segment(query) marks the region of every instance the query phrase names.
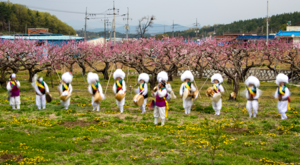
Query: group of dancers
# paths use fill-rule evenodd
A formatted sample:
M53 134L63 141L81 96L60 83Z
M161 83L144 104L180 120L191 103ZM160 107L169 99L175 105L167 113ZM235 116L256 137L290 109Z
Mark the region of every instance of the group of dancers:
M164 125L169 106L168 101L176 97L168 80L168 75L165 71L161 71L157 76L158 85L151 91L152 96L155 97L154 108L154 124L158 125L158 118L161 118L161 125ZM181 76L181 81L183 82L179 90L179 94L183 101L183 107L185 110L185 114L190 114L193 102L197 98L199 93L193 83L194 81L194 77L191 71L187 70ZM259 79L253 76L249 76L245 82L247 88L245 94L247 101L246 107L249 117L256 117L258 112L259 105L258 100L262 93L259 89L260 83ZM286 84L288 81L288 76L281 73L276 76L276 83L278 87L273 97L278 98L277 110L281 115L281 119L287 119L286 113L289 108L290 96L290 92ZM212 106L215 112L215 115L220 115L222 107L222 94L224 93L224 89L221 84L223 81L221 74L214 74L211 78L212 87L207 90L207 95L212 98ZM105 98L101 84L99 82L99 76L95 73L90 72L87 76L87 80L89 84L88 88L88 92L92 95L91 104L93 108L93 111L100 111L100 102ZM121 69L117 69L112 76L115 80L112 90L116 96L116 103L121 113L124 113L124 108L126 91L125 74ZM73 78L72 73L67 72L62 75L62 80L58 87L61 103L65 109L68 109L70 104L70 97L73 90L71 83ZM46 99L45 95L49 94L49 87L42 77L37 77L33 78L32 85L36 93L36 105L38 109L46 109ZM7 89L10 95L9 99L12 109L20 109L20 82L16 78L16 74L14 73L10 75L10 80L7 85ZM135 90L137 95L143 99L140 108L143 114L146 112L146 108L149 89L147 84L149 80L149 74L143 73L138 76L139 87ZM137 102L136 96L133 101Z

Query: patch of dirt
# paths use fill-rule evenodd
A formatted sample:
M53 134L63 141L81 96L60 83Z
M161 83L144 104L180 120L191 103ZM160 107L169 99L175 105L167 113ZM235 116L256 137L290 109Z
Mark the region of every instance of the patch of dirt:
M130 110L128 111L133 110L137 110L139 108L135 107L126 107L126 110Z
M49 117L49 119L57 119L57 116L54 114L50 114Z
M15 160L17 162L21 162L19 161L23 160L23 156L21 155L6 154L2 155L0 157L0 163L2 161L11 160Z
M94 151L91 149L87 149L89 150L85 151L85 154L88 155L92 153Z
M94 140L93 138L91 142L94 143L107 143L108 142L108 138L95 138Z
M249 129L243 128L238 128L226 127L228 128L224 128L223 130L228 132L231 133L237 134L241 134L249 132Z
M82 117L84 118L78 118L78 120L85 121L87 121L87 117Z
M128 116L133 117L136 121L140 121L143 117L144 116L139 116L127 114L109 114L108 116L114 117L118 117L119 119L126 120L124 119Z
M85 122L81 120L77 120L79 121L65 121L61 124L59 125L67 127L72 127L70 128L77 126L83 127L86 126L91 126L89 125L93 124L95 125L99 123L95 121Z

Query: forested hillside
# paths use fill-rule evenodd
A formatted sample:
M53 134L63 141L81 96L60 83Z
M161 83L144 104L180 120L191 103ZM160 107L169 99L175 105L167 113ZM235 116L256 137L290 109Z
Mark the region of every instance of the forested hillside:
M15 4L4 2L0 2L0 32L3 31L8 31L9 27L9 20L10 22L10 26L11 32L18 32L25 33L25 29L27 24L27 28L49 28L49 32L51 33L58 34L69 34L69 30L71 35L77 34L76 33L76 31L70 26L58 19L57 17L46 12L41 12L33 10L30 9L23 5Z
M235 21L229 24L217 24L212 26L208 25L209 26L203 26L200 30L198 35L201 36L209 36L209 34L213 34L215 30L216 34L220 35L227 32L251 32L259 34L265 34L266 32L266 18L256 18L254 19ZM274 15L269 18L269 32L272 33L276 33L280 30L286 30L286 26L289 20L290 22L291 20L291 25L300 25L300 14L299 12L296 12L292 13L286 13L282 14ZM175 32L175 36L191 37L195 37L195 29L189 29L185 31L179 31ZM172 32L170 32L166 33L170 36L172 36Z

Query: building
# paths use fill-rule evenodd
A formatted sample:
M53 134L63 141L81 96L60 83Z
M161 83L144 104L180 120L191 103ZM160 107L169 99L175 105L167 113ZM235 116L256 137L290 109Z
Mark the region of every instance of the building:
M242 36L237 36L236 39L240 41L247 42L253 40L266 40L267 36L265 35L253 35L255 36L249 35L240 35ZM274 35L270 35L267 37L271 40L276 38L276 36Z
M78 42L82 42L84 41L84 37L68 36L67 36L60 34L53 34L49 35L43 34L45 35L10 35L0 36L0 40L13 40L17 39L32 40L36 41L39 44L43 44L48 43L51 45L60 45L69 42L74 41Z
M216 35L216 40L220 40L225 39L234 40L239 36L254 36L258 34L252 33L223 33L223 35Z
M290 40L288 41L293 41L293 44L299 46L300 42L300 31L279 31L276 35L276 37L280 38L284 38Z
M107 41L106 40L104 37L100 37L98 38L94 38L87 41L89 43L91 43L95 45L99 44L103 44Z
M286 29L286 31L300 31L300 26L287 26Z
M28 30L28 35L32 35L35 34L33 35L42 34L51 34L53 33L49 33L49 32L48 28L28 28L27 32Z

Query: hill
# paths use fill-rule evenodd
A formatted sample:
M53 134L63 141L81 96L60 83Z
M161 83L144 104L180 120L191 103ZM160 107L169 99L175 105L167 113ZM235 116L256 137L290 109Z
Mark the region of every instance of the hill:
M206 36L214 34L214 30L219 36L225 32L249 32L256 33L261 35L266 33L266 18L253 18L255 19L243 20L235 21L229 24L217 24L212 26L208 25L209 26L203 26L199 31L199 36ZM286 13L282 14L274 15L269 18L269 32L271 33L275 33L279 31L280 30L286 30L286 28L288 21L291 21L292 25L299 25L300 23L300 14L299 12L295 12L293 13ZM175 32L175 36L191 37L195 37L195 29L187 29L189 30L181 31L177 31ZM172 32L167 32L168 36L172 36Z
M23 5L4 2L0 2L0 31L8 31L9 29L9 20L10 22L11 32L19 32L24 33L27 24L27 28L49 28L49 32L56 34L68 34L75 35L76 31L70 26L58 19L57 17L46 12L41 12L33 10L30 9Z

